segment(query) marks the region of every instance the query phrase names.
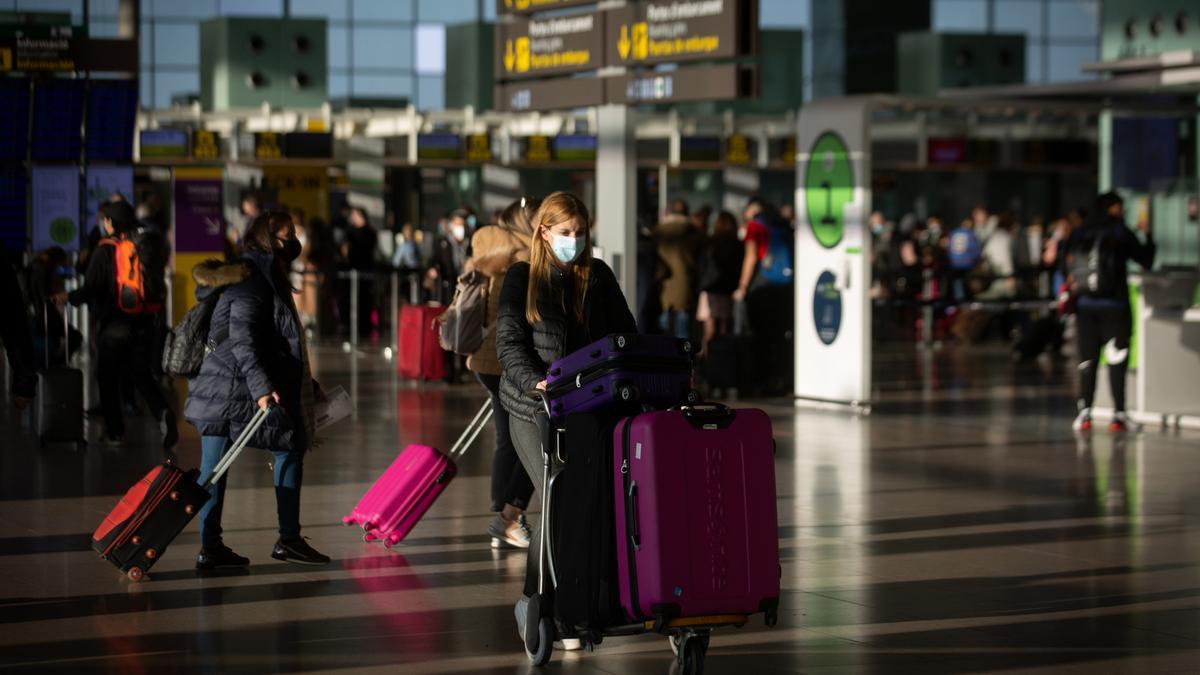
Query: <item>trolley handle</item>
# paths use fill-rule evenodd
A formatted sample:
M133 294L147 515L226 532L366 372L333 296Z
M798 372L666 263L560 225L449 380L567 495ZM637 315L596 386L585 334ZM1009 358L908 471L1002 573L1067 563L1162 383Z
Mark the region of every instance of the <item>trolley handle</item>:
M526 391L526 396L541 403L547 417L551 417L551 410L549 398L545 390L533 388Z

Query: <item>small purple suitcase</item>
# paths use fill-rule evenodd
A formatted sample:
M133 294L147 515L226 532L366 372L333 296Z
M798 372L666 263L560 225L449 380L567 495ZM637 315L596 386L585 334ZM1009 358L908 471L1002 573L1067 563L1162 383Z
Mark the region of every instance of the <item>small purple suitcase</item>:
M768 626L777 620L780 579L773 440L770 419L759 409L730 410L723 406L707 404L678 410L645 413L620 420L613 431L616 540L618 584L622 607L636 620L657 620L714 615L764 613Z
M669 407L697 401L699 396L692 386L692 342L666 335L611 334L557 360L549 368L546 389L553 418L560 419L571 413L591 412L613 404L645 404L657 407Z

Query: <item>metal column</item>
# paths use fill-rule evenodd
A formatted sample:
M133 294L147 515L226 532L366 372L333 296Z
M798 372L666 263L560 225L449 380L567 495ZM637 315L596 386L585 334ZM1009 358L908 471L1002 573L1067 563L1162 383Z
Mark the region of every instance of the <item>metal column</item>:
M636 310L636 151L633 114L627 107L619 105L603 105L597 110L598 146L596 165L596 203L594 243L603 249L604 260L611 266L631 308Z

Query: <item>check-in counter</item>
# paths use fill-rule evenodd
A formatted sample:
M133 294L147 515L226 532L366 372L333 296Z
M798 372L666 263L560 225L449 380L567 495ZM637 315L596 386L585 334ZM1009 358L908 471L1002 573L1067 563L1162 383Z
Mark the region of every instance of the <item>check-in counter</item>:
M1138 280L1131 279L1131 285L1137 290L1134 311L1134 357L1127 384L1127 405L1131 419L1142 423L1176 427L1200 428L1200 306L1195 306L1197 284L1200 280L1200 270L1189 268L1143 273ZM1097 417L1108 417L1112 411L1112 401L1109 391L1107 367L1098 373L1095 412Z

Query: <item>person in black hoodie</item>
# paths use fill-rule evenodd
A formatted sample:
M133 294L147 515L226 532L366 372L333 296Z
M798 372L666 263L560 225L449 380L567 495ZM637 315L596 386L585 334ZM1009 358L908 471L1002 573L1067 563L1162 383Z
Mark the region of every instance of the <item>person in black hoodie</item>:
M19 409L24 409L35 396L36 376L31 338L24 294L21 288L16 271L4 247L0 245L0 337L3 341L12 373L11 390L14 405Z
M602 261L591 256L590 221L587 208L576 196L559 191L545 198L534 217L529 263L517 262L509 268L501 291L496 328L496 348L503 371L500 387L500 401L510 416L510 434L522 464L539 491L543 467L540 432L534 418L543 413L541 405L525 393L535 388L544 389L550 363L610 333L636 333L637 325L612 270ZM540 525L532 535L523 596L516 607L519 632L524 633L525 606L536 591Z
M125 428L122 412L121 380L127 377L141 395L158 421L164 450L170 450L177 443L176 417L154 375L155 367L151 360L158 321L157 312L128 313L118 304L117 257L120 242L133 238L139 226L133 209L126 201L109 202L102 206L104 237L91 257L83 285L67 294L62 292L55 298L59 302L68 301L75 306L87 302L95 316L97 327L97 378L106 431L105 442L110 445L121 445ZM161 303L165 297L147 298L146 303ZM143 290L154 286L143 279Z
M209 477L232 441L243 432L258 408L271 409L268 417L247 445L270 450L274 456L274 481L280 534L270 557L288 562L312 565L327 564L331 559L312 548L300 534L300 497L304 456L314 440L313 404L324 397L319 386L311 377L306 343L286 271L302 250L289 214L270 210L253 219L243 238L244 256L232 262L208 261L193 271L199 300L220 291L211 319L208 341L216 347L205 358L198 375L191 380L183 417L201 433L201 484ZM223 541L221 523L226 476L210 489L213 496L198 512L202 546L195 566L201 570L249 565L249 560L233 552Z
M1124 216L1123 200L1115 193L1109 191L1098 198L1094 215L1083 227L1073 231L1068 237L1062 262L1070 291L1076 297L1077 319L1076 324L1081 392L1077 406L1079 412L1073 424L1074 430L1085 432L1092 429L1092 411L1097 371L1102 349L1109 368L1109 378L1115 411L1109 430L1118 433L1127 431L1129 423L1125 410L1125 388L1132 323L1127 274L1128 264L1131 260L1148 270L1152 267L1156 251L1148 221L1138 222L1138 228L1146 235L1144 243L1127 227Z

